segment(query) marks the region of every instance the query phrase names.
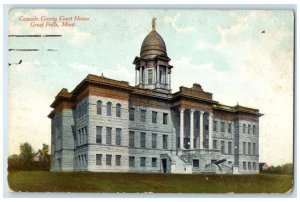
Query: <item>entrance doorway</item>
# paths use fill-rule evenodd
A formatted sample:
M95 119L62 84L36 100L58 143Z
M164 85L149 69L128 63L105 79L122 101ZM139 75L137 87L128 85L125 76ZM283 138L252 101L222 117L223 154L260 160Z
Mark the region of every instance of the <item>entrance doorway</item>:
M166 159L162 159L162 167L163 173L166 173L167 169L167 160Z

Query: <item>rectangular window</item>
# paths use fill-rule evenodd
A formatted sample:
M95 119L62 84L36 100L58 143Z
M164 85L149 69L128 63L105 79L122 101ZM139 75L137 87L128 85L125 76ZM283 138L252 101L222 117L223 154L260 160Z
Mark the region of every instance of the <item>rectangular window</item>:
M232 133L232 123L228 123L228 133Z
M166 125L167 125L168 115L168 113L163 113L163 124Z
M148 84L152 84L153 76L153 70L152 69L148 69Z
M257 126L253 125L253 135L255 135L256 131L256 127Z
M256 155L256 143L253 143L253 147L252 154L255 155Z
M135 109L133 108L129 108L129 120L134 121L134 115Z
M102 159L102 154L96 154L96 165L101 165Z
M213 140L213 149L217 149L217 140Z
M199 160L197 159L193 159L193 167L199 167Z
M157 146L157 134L154 134L153 132L152 137L152 148L156 148Z
M146 165L146 157L141 157L140 160L140 165L141 167L145 167Z
M248 162L248 170L251 170L251 162Z
M135 167L135 157L133 156L129 156L129 167Z
M157 112L153 111L152 112L152 123L157 123Z
M230 154L231 156L232 152L232 142L228 142L228 154Z
M225 142L223 141L221 141L221 153L225 153Z
M146 110L141 110L141 116L140 119L141 117L141 122L146 122Z
M243 162L243 169L246 170L246 162Z
M116 166L121 166L121 155L116 155Z
M121 129L120 128L116 128L116 145L121 145Z
M256 162L253 162L253 170L256 170Z
M217 131L217 121L214 120L213 123L213 131Z
M249 141L248 146L248 155L251 155L251 143Z
M146 133L143 133L143 131L140 135L140 146L141 148L145 148L146 142Z
M96 126L96 143L98 143L102 144L102 127L100 126Z
M163 135L163 149L168 149L168 135Z
M134 147L135 138L133 137L135 137L135 133L133 131L129 131L129 147Z
M152 158L152 167L157 167L157 158Z
M225 132L225 126L224 122L221 122L221 132Z
M106 155L106 165L107 165L111 166L112 164L111 165L112 155Z
M245 135L246 131L246 124L243 124L243 132Z
M250 134L251 129L251 125L248 125L248 134Z
M106 129L106 144L111 145L112 143L112 128L108 127Z
M246 142L243 142L243 154L246 154Z

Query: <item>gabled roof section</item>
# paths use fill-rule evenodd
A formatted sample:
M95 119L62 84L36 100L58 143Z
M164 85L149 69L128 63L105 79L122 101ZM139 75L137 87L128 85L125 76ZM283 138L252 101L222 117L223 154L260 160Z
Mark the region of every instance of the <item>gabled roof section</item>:
M173 94L173 98L180 97L187 97L196 99L200 100L204 100L218 103L217 102L212 100L212 93L207 92L203 91L203 90L200 84L195 84L197 83L193 84L193 87L189 88L181 86L179 91Z

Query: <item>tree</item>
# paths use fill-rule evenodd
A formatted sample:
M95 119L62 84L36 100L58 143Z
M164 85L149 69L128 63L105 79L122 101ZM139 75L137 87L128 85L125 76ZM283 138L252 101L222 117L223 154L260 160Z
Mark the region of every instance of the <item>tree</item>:
M33 155L33 151L32 146L28 143L27 142L20 145L20 154L19 156L21 165L24 170L28 170L31 169Z
M49 145L45 144L43 144L43 147L41 151L42 156L42 160L46 162L50 162L49 147Z

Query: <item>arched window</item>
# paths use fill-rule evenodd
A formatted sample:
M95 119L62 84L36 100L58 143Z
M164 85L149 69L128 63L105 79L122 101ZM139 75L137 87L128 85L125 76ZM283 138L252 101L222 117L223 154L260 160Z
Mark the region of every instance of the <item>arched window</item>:
M111 116L111 112L112 104L113 103L109 102L107 104L107 116Z
M116 106L116 117L121 117L121 104L118 103Z
M100 115L102 114L102 102L103 101L99 100L97 102L97 114Z

